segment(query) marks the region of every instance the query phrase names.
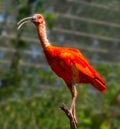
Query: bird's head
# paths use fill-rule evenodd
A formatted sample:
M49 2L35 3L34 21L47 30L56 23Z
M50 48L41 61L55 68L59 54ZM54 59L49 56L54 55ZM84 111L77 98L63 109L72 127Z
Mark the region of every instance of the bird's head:
M43 15L39 14L34 14L33 16L24 18L20 20L17 24L18 25L18 29L19 29L23 26L22 25L28 22L32 22L37 26L41 25L39 26L44 27L45 25L45 21Z

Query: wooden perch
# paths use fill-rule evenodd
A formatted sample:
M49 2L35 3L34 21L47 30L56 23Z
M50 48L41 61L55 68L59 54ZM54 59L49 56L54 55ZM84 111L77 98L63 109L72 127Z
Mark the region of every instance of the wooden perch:
M60 109L65 112L66 115L70 121L70 129L77 129L77 124L72 116L72 114L70 112L68 107L67 107L64 103L60 105Z

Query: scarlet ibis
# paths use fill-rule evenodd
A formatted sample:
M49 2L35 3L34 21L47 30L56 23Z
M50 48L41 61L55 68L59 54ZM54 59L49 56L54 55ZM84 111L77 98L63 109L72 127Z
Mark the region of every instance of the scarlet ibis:
M101 76L91 65L88 61L82 54L78 49L67 47L60 47L52 45L49 41L47 37L46 28L46 23L44 19L43 15L39 14L34 14L33 16L25 18L21 20L17 23L18 25L18 29L20 29L23 24L29 22L30 22L34 23L37 29L39 39L42 46L48 63L53 71L60 77L64 80L71 93L72 97L72 102L69 110L75 121L77 124L77 119L76 115L75 106L77 95L77 90L75 84L80 83L89 83L91 84L100 91L102 92L106 91L106 83L104 79Z

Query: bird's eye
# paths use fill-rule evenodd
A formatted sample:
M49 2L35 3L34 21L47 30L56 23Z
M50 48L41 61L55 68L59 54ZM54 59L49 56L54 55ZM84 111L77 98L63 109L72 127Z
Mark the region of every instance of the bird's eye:
M37 18L40 19L42 17L40 16Z

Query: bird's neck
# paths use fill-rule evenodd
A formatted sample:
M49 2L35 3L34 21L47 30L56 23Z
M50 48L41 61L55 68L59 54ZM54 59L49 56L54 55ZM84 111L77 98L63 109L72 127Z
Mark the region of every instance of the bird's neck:
M46 30L46 26L38 25L40 26L37 26L38 35L42 46L44 49L50 45L49 41L48 40Z

